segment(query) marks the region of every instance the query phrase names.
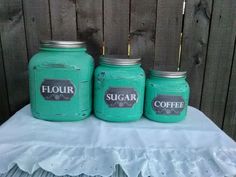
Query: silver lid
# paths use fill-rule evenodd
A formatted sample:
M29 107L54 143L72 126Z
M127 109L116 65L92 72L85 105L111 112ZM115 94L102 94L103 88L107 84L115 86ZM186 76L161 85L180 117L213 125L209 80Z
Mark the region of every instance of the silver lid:
M186 71L179 71L181 72L177 71L175 72L169 71L165 71L151 70L151 75L154 76L158 77L171 78L179 78L186 77Z
M140 62L141 58L137 57L134 57L130 56L132 57L125 55L107 55L100 57L100 63L108 64L113 65L124 65L122 66L133 65L140 64Z
M41 41L40 44L41 47L52 48L82 48L86 47L86 43L82 41L61 41L47 40L43 40L45 41Z

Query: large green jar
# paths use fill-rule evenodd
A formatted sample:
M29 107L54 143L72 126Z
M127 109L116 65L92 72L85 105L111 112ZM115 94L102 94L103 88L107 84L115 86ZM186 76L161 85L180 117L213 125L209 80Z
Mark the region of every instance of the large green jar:
M150 119L155 121L162 122L176 122L180 121L184 119L186 115L189 98L189 86L185 79L186 77L186 72L172 72L160 71L152 70L150 74L150 78L147 79L146 84L145 110L145 116Z
M29 65L29 72L30 96L31 108L33 116L40 119L55 121L75 121L83 119L89 116L91 111L91 104L92 100L91 94L92 84L91 82L93 73L94 65L92 57L86 53L85 43L77 41L43 41L41 44L40 51L31 58Z
M134 121L140 119L142 115L143 111L144 94L145 82L145 74L143 70L140 66L140 59L123 56L105 56L100 58L100 66L97 67L95 71L94 97L94 110L96 117L108 121L117 122L121 122Z

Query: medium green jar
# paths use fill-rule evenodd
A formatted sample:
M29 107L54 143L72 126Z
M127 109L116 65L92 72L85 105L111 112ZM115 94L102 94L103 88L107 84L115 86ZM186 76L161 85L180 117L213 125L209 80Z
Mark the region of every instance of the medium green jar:
M186 72L171 72L151 70L150 74L150 78L147 79L146 84L145 110L145 116L150 119L155 121L162 122L177 122L183 120L186 116L187 109L189 98L189 86L185 79L186 77Z
M117 122L121 122L134 121L140 119L142 115L143 111L144 94L145 82L145 74L143 70L140 66L140 58L133 58L125 56L105 56L100 58L100 65L95 70L94 98L94 110L96 117L108 121Z
M93 73L94 65L92 57L86 53L86 47L84 42L76 41L43 41L41 44L40 51L31 58L29 65L29 74L30 94L31 110L34 117L41 119L53 121L75 121L83 119L89 116L91 111L91 104L92 100L91 94L92 84L91 82Z

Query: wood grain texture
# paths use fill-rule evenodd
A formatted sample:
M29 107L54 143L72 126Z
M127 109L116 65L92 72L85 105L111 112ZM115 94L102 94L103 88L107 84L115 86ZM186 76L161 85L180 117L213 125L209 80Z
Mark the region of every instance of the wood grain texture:
M180 42L180 38L182 26L182 18L183 0L158 0L157 9L156 29L155 52L155 58L154 67L159 69L160 70L171 70L176 71L178 67L179 50Z
M131 5L130 32L131 55L137 56L141 56L142 60L142 67L147 71L152 68L154 63L155 49L155 34L156 12L156 0L150 0L147 2L144 0L139 0L137 1L131 1Z
M28 101L28 72L27 67L28 63L26 45L25 34L22 7L21 1L15 0L2 0L0 2L2 23L1 36L4 63L6 75L8 92L9 98L10 109L11 113L13 113L25 105Z
M51 23L52 27L52 39L55 40L75 40L77 39L76 24L76 13L75 0L50 0Z
M101 0L95 0L97 1L91 0L85 0L87 1L81 0L77 0L76 3L77 21L78 39L86 41L87 43L88 52L95 58L96 64L97 62L99 57L102 53L103 37L103 1Z
M50 40L51 38L51 29L50 22L49 7L48 0L39 0L35 1L29 0L24 0L23 3L24 16L25 24L26 35L28 54L29 58L38 51L39 45L40 40Z
M5 76L5 72L3 59L3 55L1 41L1 37L0 40L0 87L1 85L0 94L0 124L4 122L9 116L9 109L7 87Z
M190 96L190 105L198 108L200 107L203 79L205 67L206 55L207 50L208 40L210 21L212 10L212 0L188 0L186 3L186 8L184 21L183 38L181 60L180 70L187 71L187 80L190 86L191 93Z
M230 79L230 83L229 88L227 100L225 114L224 119L223 130L231 137L236 141L236 46L235 44L234 54L234 58L233 62L232 71Z
M122 54L127 55L128 53L128 44L129 24L129 0L118 0L114 1L108 0L104 0L104 33L105 49L105 53L108 54Z
M234 43L236 32L236 19L235 21L236 13L236 0L214 0L213 13L211 25L208 51L205 72L204 84L201 105L201 110L209 117L220 127L222 127L224 113L229 82L230 70L232 62L234 47Z

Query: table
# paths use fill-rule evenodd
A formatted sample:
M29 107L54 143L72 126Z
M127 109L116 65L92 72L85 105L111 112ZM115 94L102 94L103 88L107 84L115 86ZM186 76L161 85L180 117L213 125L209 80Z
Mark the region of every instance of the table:
M189 105L186 119L182 122L169 124L150 121L145 118L135 122L125 123L115 123L105 122L95 118L93 115L86 120L75 122L49 122L33 118L30 111L30 106L28 105L19 111L0 127L0 173L6 173L17 164L20 169L32 174L39 169L43 169L59 176L66 175L76 176L81 174L106 176L110 176L115 173L117 163L121 166L125 173L130 177L136 177L141 173L142 177L152 176L156 177L161 176L176 176L180 177L201 176L232 176L236 174L236 143L222 131L208 118L203 113Z

